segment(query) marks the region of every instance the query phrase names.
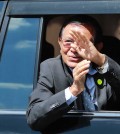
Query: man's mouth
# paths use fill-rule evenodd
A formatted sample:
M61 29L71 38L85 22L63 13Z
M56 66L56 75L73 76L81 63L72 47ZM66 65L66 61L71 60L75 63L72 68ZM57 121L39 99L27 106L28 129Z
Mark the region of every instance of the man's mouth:
M83 58L82 57L70 56L69 55L69 60L72 61L77 62L83 60Z

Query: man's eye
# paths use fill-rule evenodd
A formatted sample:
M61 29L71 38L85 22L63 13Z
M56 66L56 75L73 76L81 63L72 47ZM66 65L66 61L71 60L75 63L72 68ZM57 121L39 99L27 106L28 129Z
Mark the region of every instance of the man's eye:
M73 42L72 40L67 40L64 42L68 43L66 42L70 43L74 43Z

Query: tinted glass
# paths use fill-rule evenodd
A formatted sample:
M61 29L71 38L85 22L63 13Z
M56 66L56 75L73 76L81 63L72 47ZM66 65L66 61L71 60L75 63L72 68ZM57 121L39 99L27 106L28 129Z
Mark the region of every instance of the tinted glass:
M3 2L0 2L0 16L1 18L1 13L3 5Z
M0 13L2 11L3 3L4 2L0 2Z
M0 62L0 109L25 109L28 103L28 97L33 87L33 78L34 72L35 56L37 40L37 34L39 23L39 19L35 18L34 19L26 18L28 19L22 18L12 18L9 25L5 43L3 49Z

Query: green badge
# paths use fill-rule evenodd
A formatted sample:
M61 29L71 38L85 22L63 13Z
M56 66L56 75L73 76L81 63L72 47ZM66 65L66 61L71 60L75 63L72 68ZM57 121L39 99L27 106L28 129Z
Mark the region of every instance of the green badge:
M101 75L97 73L94 77L95 83L97 85L98 89L104 89L105 84L104 80L105 80L103 76L104 75Z
M98 85L102 85L103 83L102 79L98 79L97 82Z

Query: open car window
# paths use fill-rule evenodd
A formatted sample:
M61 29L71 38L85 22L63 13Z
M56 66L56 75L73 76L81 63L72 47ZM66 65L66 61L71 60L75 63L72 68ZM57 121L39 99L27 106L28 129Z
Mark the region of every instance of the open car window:
M95 14L89 14L89 16L91 16L97 20L102 28L103 32L103 50L102 48L101 52L107 55L113 59L119 64L120 64L120 52L119 54L120 46L120 36L119 31L120 33L120 15L118 14L99 14L93 15ZM41 52L43 56L43 54L47 56L45 59L44 55L41 59L42 59L41 62L46 59L49 58L58 56L60 53L60 48L58 42L58 37L61 26L66 18L72 16L70 15L59 15L61 16L57 16L51 17L47 23L44 36L45 36L42 45L43 49L45 44L49 45L47 47L49 52L44 49ZM48 53L52 53L49 55L48 54ZM109 111L113 111L112 109ZM48 48L53 48L51 49Z

